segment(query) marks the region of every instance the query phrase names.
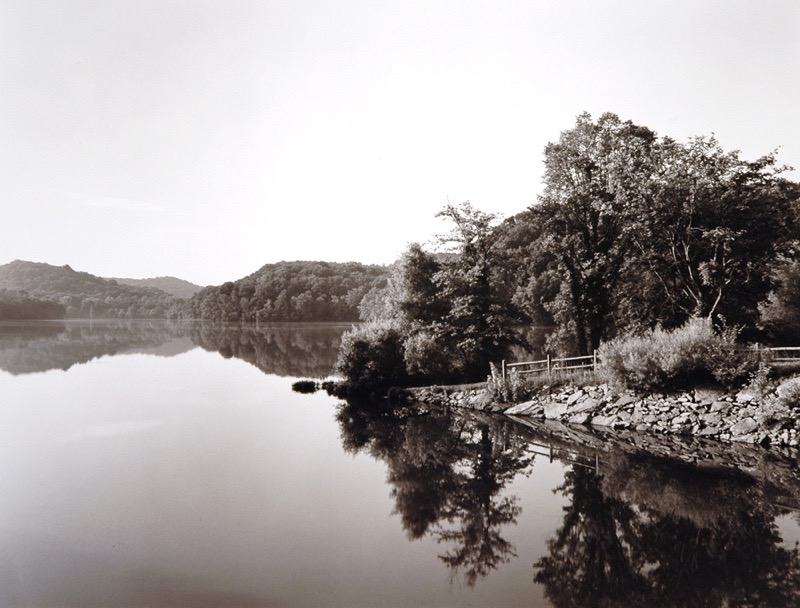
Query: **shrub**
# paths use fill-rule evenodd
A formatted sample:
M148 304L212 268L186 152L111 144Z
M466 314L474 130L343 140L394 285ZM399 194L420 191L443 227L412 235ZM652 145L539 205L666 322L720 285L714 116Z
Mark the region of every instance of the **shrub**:
M743 380L757 365L744 356L736 348L737 331L729 329L716 333L708 320L694 318L682 327L672 330L655 329L638 336L623 336L602 345L599 351L602 372L610 384L640 391L667 390L686 387L699 383L714 380L727 388Z
M398 331L390 326L381 324L369 324L353 329L343 335L335 370L342 376L341 389L347 394L363 394L384 391L392 386L406 384L407 378L404 357L403 340Z
M430 332L420 331L406 338L404 342L404 357L406 369L410 375L439 379L445 379L452 375L453 357L448 354L447 350Z
M515 369L509 371L504 378L494 363L490 363L490 374L487 380L487 389L493 400L502 403L515 403L523 401L531 397L535 392L535 386L531 383L527 382Z
M779 399L781 404L787 407L793 408L800 407L800 377L795 377L783 382L777 389Z
M586 369L572 370L558 369L549 374L545 373L530 374L522 375L515 369L508 370L505 379L494 364L490 364L490 374L487 379L487 389L493 400L502 403L518 403L532 398L538 394L564 385L587 386L596 385L601 383L605 380L598 376L594 370Z

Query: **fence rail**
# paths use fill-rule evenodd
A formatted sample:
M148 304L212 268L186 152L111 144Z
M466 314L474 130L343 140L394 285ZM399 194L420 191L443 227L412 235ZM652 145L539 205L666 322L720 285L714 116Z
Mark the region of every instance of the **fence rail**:
M549 375L555 371L571 371L585 369L595 370L600 363L600 359L596 351L591 355L561 358L554 358L549 355L545 359L530 361L510 362L502 361L502 377L505 378L512 369L516 369L519 375L545 373ZM771 353L770 361L774 363L800 362L800 347L763 347L756 345L744 350L757 353L766 352Z

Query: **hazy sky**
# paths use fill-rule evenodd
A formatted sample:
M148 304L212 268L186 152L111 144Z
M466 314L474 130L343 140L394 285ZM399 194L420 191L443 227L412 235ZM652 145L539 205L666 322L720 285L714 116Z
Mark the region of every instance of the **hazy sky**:
M693 135L715 134L725 149L740 149L749 160L780 147L779 161L800 167L800 4L797 0L575 1L370 1L2 0L0 14L0 265L16 258L65 265L103 276L140 277L174 275L205 285L243 277L269 262L294 259L391 263L411 241L425 241L445 228L434 217L445 203L467 200L484 210L510 216L534 203L541 190L542 150L586 110L596 117L606 110L682 141Z

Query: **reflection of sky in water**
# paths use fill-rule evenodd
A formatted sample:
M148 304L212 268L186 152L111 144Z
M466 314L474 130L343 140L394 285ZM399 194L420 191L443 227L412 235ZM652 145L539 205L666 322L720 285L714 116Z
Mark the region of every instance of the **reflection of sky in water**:
M0 563L0 604L41 605L70 601L81 606L129 606L304 605L353 606L462 605L466 600L484 606L504 597L507 605L530 605L541 594L531 581L531 564L543 548L547 530L524 524L509 530L520 557L473 591L457 584L436 556L441 550L430 538L409 543L394 511L384 465L365 455L344 454L334 416L335 401L323 394L299 395L290 391L291 379L266 375L246 363L197 349L168 359L142 355L107 357L68 370L21 376L0 375L0 462ZM533 517L545 502L552 520L558 518L560 497L525 480L515 489Z

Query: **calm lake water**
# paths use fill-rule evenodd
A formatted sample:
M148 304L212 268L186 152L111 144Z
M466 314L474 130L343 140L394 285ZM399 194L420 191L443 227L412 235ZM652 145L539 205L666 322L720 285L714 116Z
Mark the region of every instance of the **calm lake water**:
M622 434L612 435L554 425L527 424L508 418L409 406L389 411L380 404L348 405L325 394L301 395L291 391L294 380L329 375L344 325L296 325L242 328L143 322L65 322L0 324L0 607L222 607L673 606L796 606L800 600L800 560L797 553L800 478L792 452Z

